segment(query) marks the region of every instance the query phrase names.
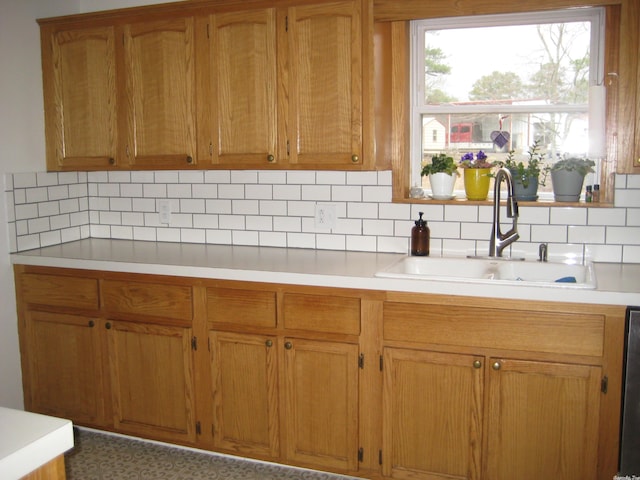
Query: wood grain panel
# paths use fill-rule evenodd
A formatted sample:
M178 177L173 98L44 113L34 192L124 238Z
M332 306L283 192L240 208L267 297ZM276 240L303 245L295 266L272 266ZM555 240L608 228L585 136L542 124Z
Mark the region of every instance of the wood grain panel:
M485 459L486 471L484 478L495 480L530 479L594 480L598 479L597 466L599 407L601 368L590 366L497 359L491 359L487 443ZM493 369L494 363L500 364L500 369Z
M207 318L209 322L216 322L259 327L276 327L276 292L257 290L249 290L208 287L207 292Z
M288 329L296 329L316 331L320 332L339 333L356 335L360 333L360 298L290 293L285 293L283 297L283 306L284 326Z
M481 457L484 379L483 357L412 350L387 348L384 352L383 429L383 473L390 477L408 480L418 478L479 480L481 476ZM474 362L479 362L480 367L474 367Z
M159 284L155 283L139 283L130 281L104 280L102 284L103 306L109 314L117 313L161 317L179 320L191 321L193 315L192 288L188 286Z
M384 339L401 341L448 345L494 348L600 357L603 353L604 343L604 315L534 312L526 312L485 308L459 307L452 305L425 305L385 302L384 307Z
M36 304L84 309L95 309L99 308L98 285L97 279L55 275L33 274L26 273L19 276L19 284L23 301L30 304Z

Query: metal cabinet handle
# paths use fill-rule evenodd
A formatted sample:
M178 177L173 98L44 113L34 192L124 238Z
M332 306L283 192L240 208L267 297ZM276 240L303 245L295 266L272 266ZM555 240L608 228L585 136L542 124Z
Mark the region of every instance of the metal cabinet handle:
M477 369L481 368L482 364L483 363L479 360L475 360L473 363L473 367Z
M109 158L108 163L111 165L115 165L115 159L113 158Z
M193 158L192 156L188 156L186 157L186 161L188 164L192 164L193 162Z
M273 343L273 342L270 338L268 341L267 339L265 343L266 347L272 347Z
M91 329L92 328L96 325L95 324L94 320L89 320L88 325Z
M285 349L289 350L292 349L293 346L291 342L286 342L284 345Z
M355 154L353 154L351 158L353 164L354 163L358 163L359 161L359 156Z
M267 154L267 161L270 163L274 163L275 161L275 156L273 154L269 154L268 156Z
M497 370L496 371L501 369L501 363L498 361L497 361L492 364L492 366L493 370Z
M107 329L111 329L112 326L110 322L108 322L105 324L105 328Z

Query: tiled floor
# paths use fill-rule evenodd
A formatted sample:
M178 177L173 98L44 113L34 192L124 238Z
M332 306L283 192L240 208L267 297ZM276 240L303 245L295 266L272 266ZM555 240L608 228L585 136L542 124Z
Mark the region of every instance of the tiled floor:
M67 480L131 480L135 479L154 480L277 480L345 480L353 478L319 472L285 467L267 463L245 460L159 444L141 441L133 438L117 436L84 429L75 429L75 448L65 455Z

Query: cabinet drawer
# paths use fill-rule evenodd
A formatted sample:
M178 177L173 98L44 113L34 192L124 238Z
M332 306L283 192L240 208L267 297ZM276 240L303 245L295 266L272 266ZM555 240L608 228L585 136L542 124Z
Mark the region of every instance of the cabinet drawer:
M316 295L285 293L283 303L284 327L290 329L298 329L322 332L358 335L360 331L360 298Z
M269 291L251 290L209 287L207 291L207 318L209 322L218 322L237 325L242 325L258 327L276 327L276 293Z
M20 276L20 288L22 295L22 299L25 303L84 309L97 309L99 306L98 283L97 279L89 278L82 278L58 275L32 274L25 273Z
M191 321L193 312L192 289L188 286L159 284L155 283L143 283L113 280L104 280L102 284L103 306L108 313L113 313L152 316Z
M502 310L496 309L384 302L384 339L388 341L400 341L419 342L434 345L453 345L591 356L599 357L603 355L604 335L604 316L561 312L549 312Z

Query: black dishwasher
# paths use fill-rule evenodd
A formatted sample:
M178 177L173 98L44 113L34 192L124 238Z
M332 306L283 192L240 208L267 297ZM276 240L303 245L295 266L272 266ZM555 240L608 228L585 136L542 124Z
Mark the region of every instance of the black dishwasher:
M640 475L640 307L627 307L623 379L623 395L621 428L620 465L620 474L627 476Z

